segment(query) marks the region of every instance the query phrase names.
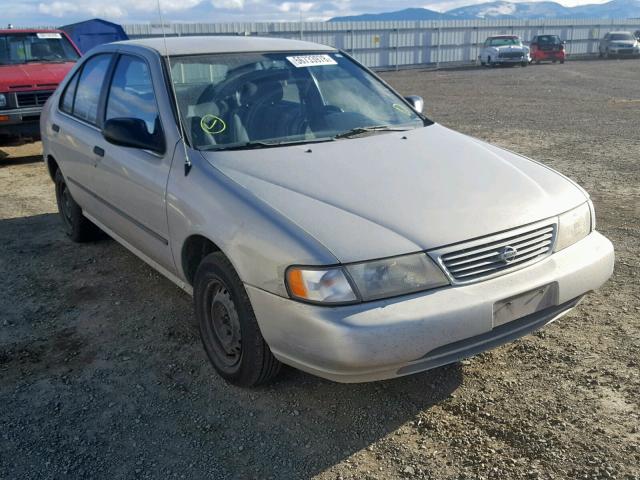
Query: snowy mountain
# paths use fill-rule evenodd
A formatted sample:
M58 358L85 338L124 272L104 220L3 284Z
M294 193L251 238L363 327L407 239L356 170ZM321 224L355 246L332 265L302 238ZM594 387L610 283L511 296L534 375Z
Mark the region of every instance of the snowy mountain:
M457 8L446 12L450 16L461 19L480 18L514 18L521 19L544 18L559 18L569 16L572 9L563 6L557 3L548 1L540 2L522 2L516 3L500 0L480 4Z
M332 22L357 21L383 21L406 20L442 20L451 19L452 17L442 13L423 8L408 8L406 9L397 11L356 15L354 16L335 17L329 20Z
M584 5L575 7L566 7L553 1L527 2L514 2L503 0L498 0L454 9L441 13L422 8L410 8L398 11L366 14L333 18L328 21L354 21L429 20L464 19L493 19L527 19L578 18L618 19L625 18L640 18L640 0L612 0L608 3Z

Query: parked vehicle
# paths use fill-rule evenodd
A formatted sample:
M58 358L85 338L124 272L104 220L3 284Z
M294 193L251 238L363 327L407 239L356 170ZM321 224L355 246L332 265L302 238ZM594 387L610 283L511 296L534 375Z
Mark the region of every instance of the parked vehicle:
M640 30L636 30L634 33L634 38L635 36L636 40L640 41Z
M339 382L369 381L410 374L456 361L516 338L559 318L611 276L614 258L612 243L595 230L594 209L587 193L572 181L536 162L436 124L423 116L420 97L403 97L344 52L322 45L292 40L249 37L181 37L139 40L99 46L87 54L47 103L41 122L45 160L53 180L64 230L75 241L89 240L97 226L192 295L204 347L215 369L229 382L250 387L275 377L281 362Z
M554 63L559 62L563 64L566 58L565 43L556 35L535 35L530 43L530 50L531 60L538 64L543 61L550 61Z
M519 64L525 68L531 60L529 47L525 46L520 38L514 35L500 35L487 38L479 55L480 64L484 66L509 65L514 65Z
M55 30L24 30L10 29L0 31L0 135L39 137L39 118L43 105L78 59L80 55L75 46L63 32Z
M640 56L640 42L629 32L608 32L599 43L599 53L600 57L609 58L614 56L618 57L623 56Z

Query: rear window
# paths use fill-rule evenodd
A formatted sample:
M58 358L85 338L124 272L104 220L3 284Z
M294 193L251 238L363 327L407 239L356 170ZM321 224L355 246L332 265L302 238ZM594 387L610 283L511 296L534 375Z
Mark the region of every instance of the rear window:
M557 44L561 43L560 39L558 36L552 35L543 35L538 37L537 42L540 44Z
M0 65L7 65L31 63L60 63L72 61L76 61L79 57L78 53L66 37L60 33L56 32L39 32L35 33L22 33L0 34Z

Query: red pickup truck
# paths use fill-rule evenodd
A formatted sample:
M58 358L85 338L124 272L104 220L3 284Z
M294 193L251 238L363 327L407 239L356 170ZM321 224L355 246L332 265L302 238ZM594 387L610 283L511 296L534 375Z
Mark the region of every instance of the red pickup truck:
M79 50L64 32L56 30L44 30L32 29L26 30L10 29L0 31L0 135L32 137L39 138L39 117L43 105L80 56Z

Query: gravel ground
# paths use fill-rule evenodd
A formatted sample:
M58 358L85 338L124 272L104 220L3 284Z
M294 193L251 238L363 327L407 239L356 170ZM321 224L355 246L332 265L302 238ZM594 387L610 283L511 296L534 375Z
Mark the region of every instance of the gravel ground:
M287 368L274 386L250 391L228 386L214 374L200 345L189 297L110 239L78 246L64 238L55 211L53 185L39 160L40 144L0 148L0 383L0 478L261 478L378 479L409 478L450 479L640 479L640 292L638 287L640 199L640 61L581 62L527 67L430 72L408 71L383 75L404 94L424 95L428 115L440 123L543 161L581 183L593 194L600 230L616 244L617 262L614 277L567 316L535 334L460 363L410 377L370 384L340 385Z

